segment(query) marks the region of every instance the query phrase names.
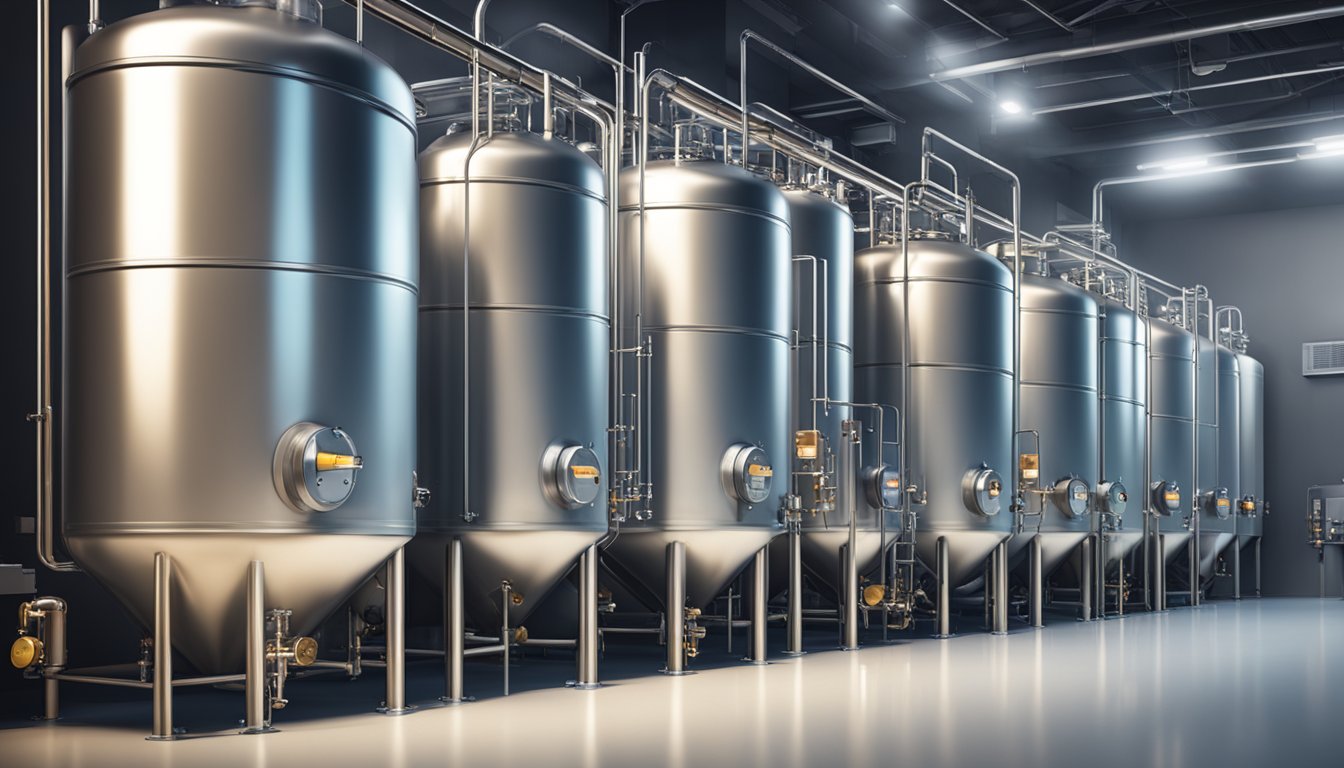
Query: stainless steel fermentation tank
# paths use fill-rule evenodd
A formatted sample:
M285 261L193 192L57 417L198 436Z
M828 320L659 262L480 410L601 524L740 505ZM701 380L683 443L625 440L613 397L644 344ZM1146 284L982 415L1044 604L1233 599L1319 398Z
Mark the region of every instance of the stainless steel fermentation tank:
M1149 424L1151 449L1148 492L1163 543L1161 556L1169 562L1186 549L1192 536L1191 494L1195 493L1194 459L1195 439L1194 389L1196 339L1190 332L1160 318L1150 318L1149 323L1150 419Z
M1237 524L1238 545L1244 547L1259 540L1263 533L1264 517L1267 513L1264 482L1264 369L1259 361L1243 352L1236 355L1239 374L1239 437L1238 444L1240 501L1238 505Z
M364 48L315 24L263 7L184 6L138 15L100 30L74 51L68 81L66 267L63 440L64 535L74 560L115 594L146 627L154 621L155 553L171 557L175 647L203 673L235 672L243 668L249 562L265 562L265 606L293 610L292 631L307 633L413 534L415 311L417 284L413 101L402 78Z
M503 581L510 583L509 623L517 627L590 545L606 533L606 437L610 333L607 276L607 206L603 170L568 142L523 132L482 133L474 145L470 130L440 137L420 155L421 264L419 417L421 481L433 494L408 553L413 567L435 585L444 585L446 548L453 538L461 539L466 613L480 631L499 627ZM464 279L470 286L464 316Z
M1201 432L1200 455L1202 498L1201 520L1200 575L1206 587L1213 578L1218 557L1236 540L1237 511L1240 494L1240 370L1237 354L1226 347L1201 339L1201 354L1211 358L1216 398L1206 405L1201 400ZM1212 471L1212 475L1205 476L1205 471Z
M1101 404L1101 470L1096 497L1102 516L1102 536L1103 564L1108 573L1143 542L1145 510L1145 444L1148 426L1146 417L1149 363L1147 341L1148 321L1124 305L1111 299L1103 299L1100 304Z
M917 556L929 567L934 567L939 538L947 540L949 584L962 586L976 578L993 549L1012 535L1013 461L1013 276L1010 269L985 252L945 238L913 234L909 243L910 279L907 286L901 245L881 245L859 252L855 261L855 392L858 401L901 403L905 375L909 377L904 446L908 471L904 480L918 518ZM908 371L903 370L905 336L909 338ZM909 290L909 325L905 328L903 307ZM887 424L887 440L896 441L895 424Z
M621 523L607 550L617 565L662 601L666 592L666 563L674 541L684 545L686 605L704 608L781 529L781 512L791 455L789 383L791 276L789 209L785 196L772 184L734 166L710 160L649 161L642 183L639 167L622 171L620 222L624 312L636 312L642 274L642 333L651 341L652 357L647 378L643 456L654 488L651 516L635 515Z
M1049 274L1039 254L1024 249L1021 291L1021 350L1018 376L1020 416L1019 452L1039 452L1035 467L1022 468L1025 537L1041 536L1041 577L1046 579L1067 559L1092 531L1093 489L1099 463L1098 358L1099 308L1097 299L1088 291ZM990 251L1012 268L1012 244L996 244Z
M800 547L803 564L821 584L838 593L841 585L842 547L848 543L850 521L842 505L837 503L835 470L844 420L851 417L848 404L853 395L853 220L849 210L826 192L795 187L784 189L790 220L794 278L793 321L793 431L818 431L823 439L817 459L802 461L796 487L800 497L802 537ZM881 546L880 521L875 511L861 500L854 506L858 513L856 548L859 573L875 567ZM788 541L781 538L771 544L771 594L784 589L788 574ZM867 440L865 461L877 461L876 440Z

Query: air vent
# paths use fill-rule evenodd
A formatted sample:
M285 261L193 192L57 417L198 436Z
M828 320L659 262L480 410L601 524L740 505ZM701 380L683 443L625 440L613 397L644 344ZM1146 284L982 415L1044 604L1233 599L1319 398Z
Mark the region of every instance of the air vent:
M1307 343L1303 345L1303 376L1344 375L1344 341Z

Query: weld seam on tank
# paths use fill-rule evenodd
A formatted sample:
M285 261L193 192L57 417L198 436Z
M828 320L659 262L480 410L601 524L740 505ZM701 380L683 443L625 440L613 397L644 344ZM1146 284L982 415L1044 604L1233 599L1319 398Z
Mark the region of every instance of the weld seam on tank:
M386 274L346 268L277 261L230 261L211 259L183 260L129 261L102 261L89 263L67 270L67 278L124 271L158 269L178 270L189 269L194 270L209 269L274 272L292 272L381 283L405 289L418 296L419 291L416 283Z
M396 120L416 134L415 120L407 117L394 105L376 98L362 90L345 88L322 77L287 68L265 66L252 62L229 60L200 59L192 57L155 57L115 63L71 73L67 81L68 88L95 75L120 70L155 67L218 69L292 80L336 93L367 105Z
M421 180L420 187L441 186L452 186L456 185L469 186L494 183L511 186L521 186L548 189L572 194L601 202L605 205L607 201L604 196L593 192L580 186L561 183L529 179L522 177L492 176L479 178L473 177L469 180L462 177L442 177L426 178Z

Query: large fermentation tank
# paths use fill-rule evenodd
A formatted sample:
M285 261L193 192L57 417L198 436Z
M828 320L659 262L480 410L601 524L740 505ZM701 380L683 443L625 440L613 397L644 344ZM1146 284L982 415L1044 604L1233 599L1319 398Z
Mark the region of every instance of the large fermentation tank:
M414 392L417 284L413 101L406 85L391 68L361 47L313 23L256 5L245 8L191 6L167 8L111 24L75 50L68 83L65 385L63 414L65 534L72 556L148 626L153 618L154 553L165 552L173 561L175 647L203 673L238 672L243 664L247 572L252 559L264 561L267 606L293 610L293 632L307 633L413 534Z
M793 376L794 430L819 430L826 446L816 461L804 461L799 468L810 473L838 465L842 422L850 417L872 422L876 414L866 409L855 413L850 407L817 403L819 397L843 403L852 400L853 350L853 219L848 209L824 193L803 188L785 188L784 195L789 207L794 277L793 326L796 331L792 354ZM797 478L803 536L801 546L804 564L820 583L837 592L842 561L840 548L848 542L850 519L835 497L836 478L832 472L826 482L830 489L816 487L822 479L804 475ZM875 566L881 545L880 520L870 506L860 499L856 500L858 565L861 573ZM775 592L784 585L788 571L788 551L786 539L777 539L772 546L771 577ZM875 463L877 447L875 440L865 441L866 459Z
M1039 444L1023 433L1018 450L1029 453L1039 447L1036 488L1025 495L1026 535L1041 535L1041 572L1046 579L1080 545L1092 528L1092 487L1099 466L1098 357L1099 306L1096 298L1084 289L1049 274L1038 255L1028 253L1022 258L1021 313L1021 356L1018 377L1021 430L1039 435ZM992 246L991 252L1012 266L1012 243Z
M470 130L440 137L420 155L421 266L419 415L421 480L434 496L419 518L419 532L408 551L412 565L434 584L443 584L446 547L453 537L462 539L465 604L469 616L478 627L498 627L504 579L523 601L510 606L509 623L518 625L589 546L606 532L605 477L610 325L607 296L606 205L603 169L571 144L530 133L497 131L474 146ZM467 346L464 351L463 278L468 279Z
M1241 352L1237 357L1239 375L1239 461L1240 501L1238 505L1237 530L1239 545L1244 546L1258 539L1263 534L1263 519L1266 512L1264 481L1264 368L1258 360Z
M917 553L924 563L933 568L938 538L948 540L949 581L960 586L977 577L984 560L1012 533L1013 459L1013 277L1010 269L988 254L967 245L929 234L911 238L909 294L909 397L905 413L906 486L918 517ZM855 388L858 401L902 403L903 373L905 267L899 243L866 249L855 256ZM895 424L888 423L886 440L897 440Z
M1164 544L1162 556L1171 561L1187 547L1191 536L1192 495L1195 491L1194 465L1195 431L1194 392L1196 338L1190 332L1160 318L1151 318L1149 323L1150 417L1150 439L1149 502L1158 519L1158 532L1162 533Z
M652 517L626 519L607 550L618 566L661 600L665 594L666 545L680 540L684 545L688 606L707 606L753 555L781 530L781 510L791 456L789 384L791 273L789 210L783 194L773 185L737 167L709 160L649 162L644 177L641 213L641 172L635 167L622 172L620 225L624 312L635 312L642 270L643 334L652 339L644 455L653 484Z
M1236 538L1236 514L1240 483L1240 372L1236 353L1226 347L1201 339L1202 363L1209 362L1214 378L1213 400L1207 404L1201 401L1201 435L1200 452L1202 500L1200 571L1202 580L1212 579L1217 558ZM1205 481L1203 472L1212 468L1211 480ZM1201 368L1201 382L1206 379L1205 371ZM1214 424L1206 423L1209 416L1213 417Z
M1147 321L1125 305L1106 298L1101 304L1100 347L1101 359L1101 472L1096 497L1104 519L1102 545L1106 568L1113 568L1142 542L1144 529L1145 442L1147 431L1148 350L1147 343Z

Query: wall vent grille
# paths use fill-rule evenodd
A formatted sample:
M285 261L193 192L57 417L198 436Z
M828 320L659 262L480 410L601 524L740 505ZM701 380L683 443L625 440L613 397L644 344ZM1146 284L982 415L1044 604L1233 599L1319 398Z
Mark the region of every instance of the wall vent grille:
M1344 341L1307 343L1303 345L1303 376L1344 375Z

